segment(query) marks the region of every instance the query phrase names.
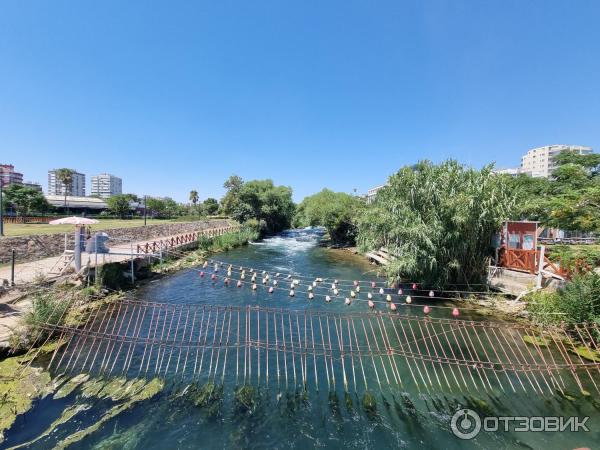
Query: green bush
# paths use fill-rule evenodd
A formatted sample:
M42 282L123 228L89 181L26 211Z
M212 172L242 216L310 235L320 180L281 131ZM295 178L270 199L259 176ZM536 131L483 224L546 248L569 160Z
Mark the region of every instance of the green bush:
M51 329L46 328L60 325L65 316L70 303L68 297L60 298L52 291L48 292L41 291L34 294L33 295L31 308L24 317L24 321L30 330L29 335L32 336L41 330L39 339L44 339L51 333Z
M561 289L555 292L537 292L528 296L529 310L537 321L544 324L556 324L564 321L568 326L576 323L593 322L600 324L600 275L592 272L577 275Z

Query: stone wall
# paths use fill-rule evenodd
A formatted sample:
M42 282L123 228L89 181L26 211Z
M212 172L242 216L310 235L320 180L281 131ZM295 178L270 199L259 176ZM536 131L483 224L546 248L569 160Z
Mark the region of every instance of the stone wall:
M11 250L15 249L17 262L28 262L59 255L64 251L65 233L55 234L6 237L0 239L0 263L10 262ZM227 220L219 220L212 220L191 222L171 223L142 227L122 228L102 230L112 238L108 242L108 247L130 241L136 242L150 240L162 237L177 235L212 228L224 228L234 223ZM68 235L70 244L69 248L72 248L73 234Z

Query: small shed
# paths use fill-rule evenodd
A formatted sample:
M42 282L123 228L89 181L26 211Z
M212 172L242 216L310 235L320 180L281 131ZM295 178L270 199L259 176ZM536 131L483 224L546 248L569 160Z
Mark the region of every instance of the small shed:
M534 250L537 248L538 230L538 221L505 221L502 228L500 246L508 249L529 250Z

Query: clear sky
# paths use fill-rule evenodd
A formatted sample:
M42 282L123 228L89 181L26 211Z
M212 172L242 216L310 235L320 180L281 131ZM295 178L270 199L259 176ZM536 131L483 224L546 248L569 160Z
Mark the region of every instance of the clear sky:
M105 171L123 177L124 191L153 195L168 195L185 202L191 189L198 189L201 198L223 195L222 182L233 172L246 179L271 178L277 183L292 186L296 201L325 187L348 192L357 187L359 193L381 183L400 167L425 158L438 161L451 157L476 166L495 160L500 167L518 166L520 155L532 147L557 143L589 145L600 151L600 1L567 0L327 1L115 1L3 0L0 4L0 163L12 163L29 179L47 185L47 169L67 166L83 172L89 176Z

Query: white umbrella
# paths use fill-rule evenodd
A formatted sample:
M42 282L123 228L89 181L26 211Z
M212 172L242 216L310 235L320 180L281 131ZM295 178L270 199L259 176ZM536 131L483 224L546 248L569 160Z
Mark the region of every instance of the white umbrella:
M99 223L99 220L91 219L83 217L71 216L73 217L68 217L54 220L49 222L50 225L71 224L74 225L89 225Z

